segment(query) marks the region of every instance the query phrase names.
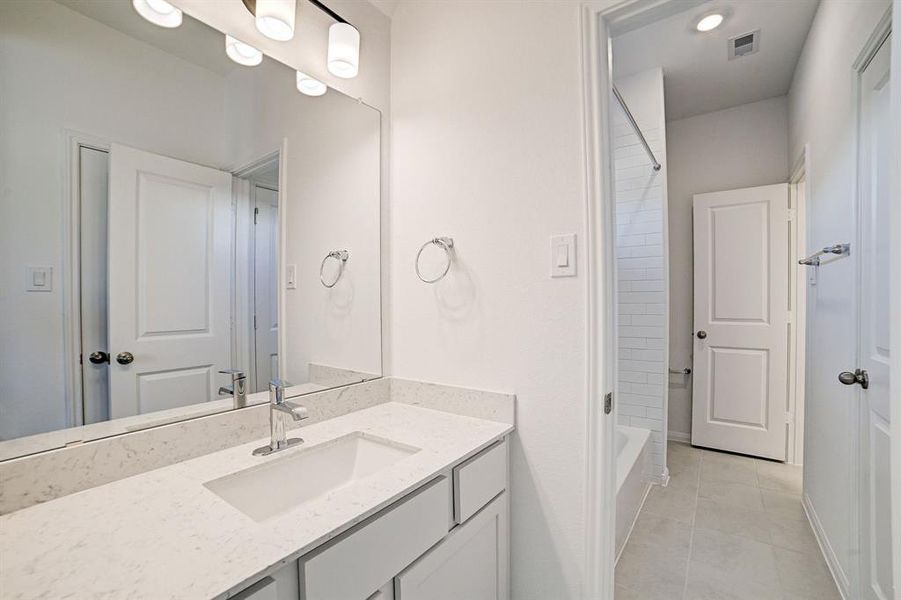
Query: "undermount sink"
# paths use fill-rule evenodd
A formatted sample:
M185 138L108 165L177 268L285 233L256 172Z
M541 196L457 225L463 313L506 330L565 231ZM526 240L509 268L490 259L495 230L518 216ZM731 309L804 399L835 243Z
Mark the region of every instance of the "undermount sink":
M420 449L360 432L353 432L342 437L307 448L287 450L285 455L267 463L207 482L204 486L255 521L263 521L288 511L304 503L309 502L379 471L419 451Z

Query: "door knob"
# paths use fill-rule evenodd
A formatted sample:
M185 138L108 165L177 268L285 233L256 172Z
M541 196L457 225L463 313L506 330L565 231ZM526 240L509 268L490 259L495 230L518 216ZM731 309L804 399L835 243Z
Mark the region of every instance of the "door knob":
M838 377L840 382L845 385L850 385L859 384L864 389L868 389L869 383L869 378L866 370L856 369L853 373L849 371L841 372Z
M121 352L116 356L116 360L119 364L124 365L131 364L134 360L134 356L132 353L125 351L127 352Z
M93 364L101 364L110 362L110 358L108 353L101 351L94 351L89 356L89 361Z
M701 330L697 332L697 335L698 339L702 339L702 340L707 338L707 332L703 330Z

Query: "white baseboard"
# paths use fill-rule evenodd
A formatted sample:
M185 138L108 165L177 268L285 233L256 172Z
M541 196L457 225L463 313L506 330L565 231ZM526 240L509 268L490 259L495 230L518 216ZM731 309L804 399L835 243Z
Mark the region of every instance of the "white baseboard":
M672 431L668 431L667 436L668 440L679 442L690 443L691 439L691 434L682 432Z
M811 503L806 492L802 497L802 505L824 558L839 591L844 600L851 598L850 589L850 584L847 576L842 569L837 557L826 535L818 516Z

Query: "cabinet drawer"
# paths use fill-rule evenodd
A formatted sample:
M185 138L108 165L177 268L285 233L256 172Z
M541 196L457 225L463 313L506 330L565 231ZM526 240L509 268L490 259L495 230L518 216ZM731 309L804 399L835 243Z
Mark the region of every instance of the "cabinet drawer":
M453 469L454 489L454 520L459 524L463 523L506 488L507 470L507 449L505 441L501 440L477 455L464 462Z
M301 596L302 600L366 600L383 585L446 535L449 491L449 481L444 477L440 477L391 507L369 519L346 534L327 544L323 548L301 558L299 562Z

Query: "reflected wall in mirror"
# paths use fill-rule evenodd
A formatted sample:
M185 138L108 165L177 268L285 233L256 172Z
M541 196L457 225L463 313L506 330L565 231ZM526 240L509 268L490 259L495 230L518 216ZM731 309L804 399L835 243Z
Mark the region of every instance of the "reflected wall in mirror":
M0 337L0 459L234 408L229 369L241 371L247 394L265 390L270 379L280 377L298 386L292 393L315 391L381 376L380 269L380 114L375 110L332 89L319 98L297 92L294 70L267 58L256 67L240 66L225 55L225 35L187 16L180 27L166 30L144 21L127 1L63 0L0 3L0 224Z

